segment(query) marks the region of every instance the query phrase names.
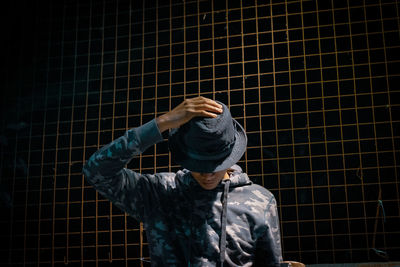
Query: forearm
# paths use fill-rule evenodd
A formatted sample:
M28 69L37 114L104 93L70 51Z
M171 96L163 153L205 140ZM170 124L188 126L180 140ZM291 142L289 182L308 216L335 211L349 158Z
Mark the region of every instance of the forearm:
M126 168L125 165L136 155L140 154L150 146L158 142L163 140L155 120L153 120L141 126L127 130L125 134L106 145L94 153L89 159L83 168L83 172L88 182L102 195L110 200L115 205L123 211L127 212L138 220L142 220L144 216L144 208L143 195L150 191L151 185L150 179L155 180L154 175L149 175L138 173Z
M83 167L83 172L88 179L90 179L95 176L110 177L117 175L132 158L146 150L150 146L163 140L155 120L153 120L139 127L131 129L125 132L125 134L106 145L94 153Z
M169 121L168 114L164 114L156 118L156 122L159 129L161 133L167 130L172 128L172 126L170 122Z

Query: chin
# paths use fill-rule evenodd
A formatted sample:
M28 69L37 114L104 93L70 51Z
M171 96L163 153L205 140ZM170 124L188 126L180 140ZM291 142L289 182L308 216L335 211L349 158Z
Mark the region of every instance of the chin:
M202 188L206 190L212 190L216 188L218 184L213 184L211 185L201 185Z

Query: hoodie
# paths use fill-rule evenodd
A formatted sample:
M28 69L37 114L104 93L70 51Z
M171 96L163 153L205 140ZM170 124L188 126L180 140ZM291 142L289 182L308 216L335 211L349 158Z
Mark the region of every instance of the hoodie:
M140 174L124 167L134 157L143 152L149 147L164 140L154 119L140 127L129 129L125 134L106 145L93 154L83 167L83 172L88 182L102 195L110 200L113 204L139 221L143 222L146 231L152 266L278 266L282 259L280 234L276 200L272 194L265 188L252 183L238 165L232 166L229 179L223 180L214 190L204 190L192 176L190 171L185 169L172 173Z

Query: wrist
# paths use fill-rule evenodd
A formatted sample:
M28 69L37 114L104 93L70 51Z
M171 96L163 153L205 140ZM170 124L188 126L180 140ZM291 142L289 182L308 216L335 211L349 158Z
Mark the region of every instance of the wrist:
M166 114L164 114L156 118L156 122L159 129L161 133L169 129L170 128L168 122Z

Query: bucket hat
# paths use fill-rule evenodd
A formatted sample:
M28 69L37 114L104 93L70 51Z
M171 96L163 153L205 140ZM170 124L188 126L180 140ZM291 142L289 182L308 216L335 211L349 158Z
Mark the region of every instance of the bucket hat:
M223 112L215 118L203 117L196 117L176 129L172 129L169 134L168 144L173 160L184 168L196 172L210 173L228 169L240 160L246 149L247 143L247 136L242 126L232 117L230 112L226 105L218 101L215 101L222 105Z

